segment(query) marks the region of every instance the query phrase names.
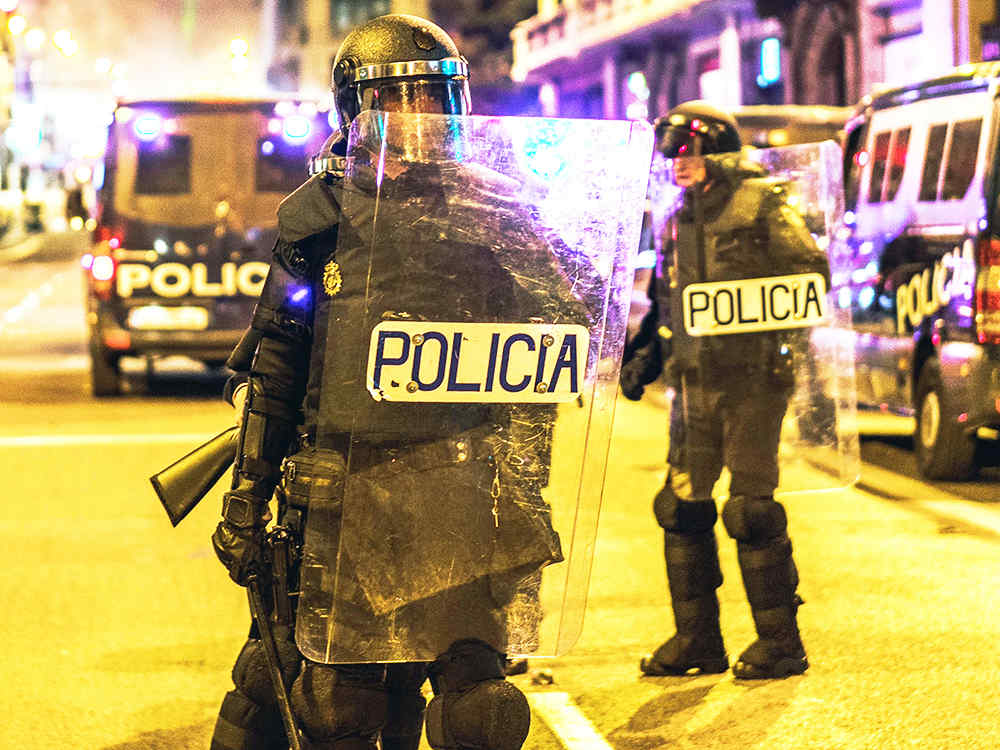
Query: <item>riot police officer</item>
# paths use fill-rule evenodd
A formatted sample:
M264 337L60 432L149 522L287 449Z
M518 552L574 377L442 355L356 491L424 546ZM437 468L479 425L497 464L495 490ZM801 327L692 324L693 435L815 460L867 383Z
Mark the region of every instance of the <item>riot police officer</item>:
M730 494L722 510L723 526L737 544L738 559L758 638L733 664L733 674L742 679L776 678L803 672L809 667L797 624L798 582L784 508L773 496L779 478L778 449L781 427L794 381L794 357L803 344L801 333L785 331L697 337L684 332L680 292L690 283L819 272L829 280L828 265L797 212L787 204L785 184L765 177L762 167L740 158L741 143L733 117L705 102L695 100L676 107L656 122L656 150L672 161L673 181L684 192L678 211L666 225L662 239L662 263L650 285L651 308L627 350L621 376L623 395L638 401L645 386L660 376L664 363L675 392L671 412L667 479L654 501L654 514L664 531L666 568L677 633L640 662L642 672L651 675L724 672L729 666L720 626L717 590L722 581L714 529L718 513L711 491L724 465L731 472Z
M272 595L283 680L290 685L290 706L313 750L416 750L426 709L420 686L429 677L435 696L427 708L427 737L432 747L516 750L526 739L530 715L525 697L504 675L505 604L524 592L516 582L541 565L561 559L558 538L550 529L541 497L547 437L544 425L549 406L460 408L428 404L416 415L363 424L378 413L357 378L362 342L357 336L369 305L364 293L380 284L336 252L350 235L355 247L367 246L355 235L361 225L344 213L343 139L327 143L329 169L310 178L279 206L279 237L269 275L248 332L228 364L248 374L232 489L224 495L222 518L212 538L216 554L241 586L271 565L264 542L271 497L278 491L278 521L294 540L307 539L304 557L278 567ZM402 479L411 466L432 471L437 483L455 477L462 493L476 490L480 475L513 485L514 502L495 491L489 530L515 505L520 515L512 527L529 531L521 546L538 556L531 561L495 548L490 563L503 562L512 573L481 576L453 587L448 581L427 581L414 603L386 617L353 577L345 595L329 582L344 571L308 562L308 534L332 533L334 554L349 513L347 494L335 498L334 485L344 486L345 463L364 473L374 502L402 493L401 502L435 502L435 489ZM468 115L468 65L446 32L424 19L396 14L373 19L348 35L333 62L333 88L343 136L363 111ZM501 257L470 254L462 277L442 246L420 248L417 238L440 236L423 209L442 195L434 170L415 166L405 189L392 186L406 176L373 164L372 181L389 196L394 188L414 214L391 224L399 234L391 249L391 271L416 274L417 282L463 284L462 305L473 311L486 306L503 321L527 299L543 300L552 315L580 311L578 306L554 303L537 268L522 268L529 290L517 288ZM233 670L234 688L223 701L213 740L213 750L283 747L282 725L259 634L254 628ZM384 645L378 626L406 630L420 618L432 620L447 636L447 645L424 661L391 658L371 664L364 656L365 644ZM329 647L353 652L350 659L304 658L301 645L317 634L302 616L307 609L325 639L337 622L339 637ZM432 304L436 291L416 283L397 287L390 298L395 311ZM539 444L520 457L515 472L504 460L505 440ZM399 590L423 584L420 565L401 572ZM360 554L339 559L346 570L366 556L365 539L351 539ZM501 219L510 247L517 247L518 223ZM426 173L425 197L410 191ZM453 521L444 510L426 525ZM528 438L517 437L519 416L523 418ZM296 601L283 602L288 590L302 592ZM439 606L442 597L451 597L450 610ZM476 229L472 211L463 223ZM464 617L450 616L457 602ZM437 546L455 544L455 533ZM328 597L316 607L310 596Z

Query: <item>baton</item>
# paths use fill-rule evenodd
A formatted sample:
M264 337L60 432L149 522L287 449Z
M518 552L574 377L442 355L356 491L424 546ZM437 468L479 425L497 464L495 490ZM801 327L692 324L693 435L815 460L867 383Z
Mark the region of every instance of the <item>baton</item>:
M248 577L247 585L248 599L252 617L258 629L267 667L275 690L279 709L291 750L302 750L302 741L292 712L289 698L282 674L275 640L261 594L259 579L255 572Z

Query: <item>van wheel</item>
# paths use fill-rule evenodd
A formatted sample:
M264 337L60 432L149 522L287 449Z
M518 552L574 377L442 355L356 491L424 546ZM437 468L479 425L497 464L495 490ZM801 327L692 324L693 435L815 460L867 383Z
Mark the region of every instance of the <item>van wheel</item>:
M120 366L120 357L111 354L103 347L92 339L90 345L90 364L91 388L94 396L99 397L118 396L121 391Z
M949 397L943 386L938 359L932 358L925 363L919 378L917 389L917 416L914 443L918 467L922 475L930 479L959 480L967 479L975 473L976 437L966 432L958 421L958 411L949 404Z

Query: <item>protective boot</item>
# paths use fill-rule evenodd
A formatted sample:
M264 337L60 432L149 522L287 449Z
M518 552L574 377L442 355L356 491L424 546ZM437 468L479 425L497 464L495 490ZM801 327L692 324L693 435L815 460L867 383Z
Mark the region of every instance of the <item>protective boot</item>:
M641 658L640 669L644 674L655 676L726 672L729 666L720 628L718 599L715 590L723 583L714 530L697 534L679 534L665 531L665 552L667 573L676 628L676 634L664 643L652 654Z
M211 740L211 750L287 750L288 742L280 715L274 706L261 706L237 689L226 693L218 716Z
M734 676L741 679L773 679L804 673L809 667L797 624L796 613L802 601L795 592L799 577L792 558L791 543L786 534L772 539L763 545L753 545L743 542L737 544L738 559L758 638L753 644L742 653L733 667Z

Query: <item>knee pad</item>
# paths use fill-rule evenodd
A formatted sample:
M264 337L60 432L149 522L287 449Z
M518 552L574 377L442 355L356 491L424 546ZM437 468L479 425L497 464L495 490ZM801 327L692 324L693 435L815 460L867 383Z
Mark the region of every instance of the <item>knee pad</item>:
M784 507L772 498L740 495L734 495L727 500L722 511L723 523L729 536L740 542L759 543L785 534L787 527L787 517Z
M460 748L475 748L479 750L518 750L526 739L530 720L530 709L523 693L504 679L504 656L485 643L477 640L463 640L455 643L430 666L429 675L435 694L427 709L426 730L429 744L436 750L454 750Z
M384 681L384 667L372 664L345 666L334 666L305 661L298 677L292 685L290 698L293 710L310 740L320 744L352 737L365 738L376 735L386 722L388 699Z
M277 702L274 687L268 669L261 642L255 638L250 638L244 645L232 670L232 679L237 689L251 700L262 706L274 706ZM302 658L293 642L279 638L276 644L285 686L290 686L298 674Z
M487 679L461 692L446 692L435 696L428 706L426 728L428 742L434 750L455 750L469 748L480 750L520 750L527 736L530 723L530 710L526 697L515 685L503 679Z
M249 748L261 748L287 746L287 740L282 720L275 706L267 707L259 705L237 690L227 692L223 700L214 729L210 747L211 750L245 750Z
M672 483L672 475L654 499L653 509L657 522L665 531L693 534L705 532L713 528L718 516L715 500L687 500L680 497Z

